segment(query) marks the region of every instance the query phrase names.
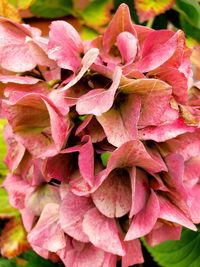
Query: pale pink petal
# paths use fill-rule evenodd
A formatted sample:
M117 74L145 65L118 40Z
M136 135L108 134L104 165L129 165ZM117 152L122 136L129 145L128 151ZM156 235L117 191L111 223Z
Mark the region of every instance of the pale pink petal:
M57 61L58 66L62 68L72 70L70 71L76 72L79 68L81 65L81 54L83 51L83 46L82 41L77 31L68 23L64 21L55 21L51 23L49 35L48 54L49 58L50 58Z
M190 215L193 222L193 223L198 224L200 223L200 187L198 183L197 185L190 189L189 192L189 196L188 203L190 211Z
M33 212L28 209L24 208L26 209L21 209L20 212L22 217L23 225L26 231L29 232L30 232L33 227L34 224L36 219L37 218Z
M125 251L123 247L123 245L120 239L117 227L114 219L108 218L103 215L95 208L94 208L90 210L84 215L83 226L83 231L88 235L90 242L94 244L95 246L104 250L108 252L122 256L126 255L125 254Z
M135 240L125 242L126 254L126 255L122 257L122 267L128 267L137 264L143 263L144 261L143 255L142 252L141 245L139 239L135 239Z
M56 252L59 250L64 248L66 244L64 232L62 230L58 219L58 215L59 205L54 203L50 203L45 206L39 219L37 223L28 235L28 241L34 246L36 246L43 249L46 249L52 252Z
M96 191L92 194L92 198L96 206L101 213L110 218L118 217L122 217L124 215L129 212L131 205L131 185L129 176L128 172L118 169L120 170L116 170L112 171L106 179Z
M109 89L105 90L106 89L94 89L90 91L86 94L80 97L77 102L76 107L77 112L81 115L86 114L93 114L97 116L101 115L107 111L112 107L114 100L115 94L118 88L120 82L121 76L122 73L121 68L117 67L113 74L113 82Z
M61 226L65 233L66 233L76 239L83 242L88 242L89 240L87 236L83 231L83 227L82 224L84 216L85 213L93 207L93 204L90 198L86 197L81 197L77 196L70 192L68 192L65 196L60 206L59 214L59 218Z
M40 81L39 79L31 77L25 76L5 75L0 75L0 81L4 83L11 83L24 84L22 85L27 84L35 84Z
M160 210L159 202L157 197L153 190L152 190L148 201L146 205L146 207L133 217L133 219L126 235L125 238L126 241L132 240L143 236L149 233L153 228L158 218Z
M177 207L170 202L170 201L163 197L159 196L160 211L159 218L172 222L179 224L188 228L192 230L196 231L196 227L195 226L189 218Z
M126 63L132 62L135 58L137 53L138 47L137 49L138 42L137 38L132 34L129 32L125 32L125 31L121 33L117 36L117 46L123 59L125 62Z

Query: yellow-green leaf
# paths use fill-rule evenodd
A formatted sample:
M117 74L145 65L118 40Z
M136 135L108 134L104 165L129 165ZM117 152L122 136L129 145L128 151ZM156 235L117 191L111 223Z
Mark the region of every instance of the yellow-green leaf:
M11 258L18 256L20 254L25 251L29 248L29 245L26 239L26 233L23 227L22 222L20 217L14 217L7 223L2 231L1 236L1 253L4 257Z
M11 4L10 4L8 0L0 0L0 16L2 16L13 20L19 22L21 20L20 17L20 16L17 9Z
M11 218L15 216L19 216L19 214L18 210L14 208L10 205L7 192L4 190L6 189L0 188L0 219L2 219Z
M135 0L135 6L139 19L140 22L143 22L152 18L164 12L172 7L175 1L173 0Z
M18 8L22 9L26 9L30 7L35 1L36 0L18 0L17 3Z

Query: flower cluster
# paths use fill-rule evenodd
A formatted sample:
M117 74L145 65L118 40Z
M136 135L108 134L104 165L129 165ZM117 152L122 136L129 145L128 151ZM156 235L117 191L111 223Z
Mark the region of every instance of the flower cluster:
M200 122L200 100L199 83L193 84L190 62L190 51L185 45L184 35L182 31L174 32L170 30L155 30L142 26L133 25L127 5L122 4L117 11L104 34L91 41L83 41L75 29L65 21L55 21L51 25L48 39L41 37L40 31L27 25L17 24L4 18L0 18L0 56L1 116L9 120L3 132L8 150L5 161L10 171L3 185L8 191L11 204L21 212L24 225L28 233L28 240L35 251L43 257L55 260L62 260L66 267L116 267L117 261L121 260L122 266L126 267L143 262L143 258L139 238L144 237L147 243L153 246L167 239L180 239L182 226L196 231L195 223L200 223Z

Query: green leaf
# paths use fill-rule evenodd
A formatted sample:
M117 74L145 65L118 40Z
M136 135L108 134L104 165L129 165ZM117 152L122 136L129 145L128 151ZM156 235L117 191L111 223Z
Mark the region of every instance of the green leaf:
M3 138L3 129L5 125L7 122L7 120L1 119L0 122L0 177L2 177L6 175L8 171L6 166L3 161L4 158L6 154L6 146L5 142Z
M183 230L181 240L173 241L168 241L154 247L154 248L150 247L147 245L145 245L148 250L151 254L156 262L162 267L198 267L200 262L200 233L198 232L194 232L190 230Z
M200 28L200 7L198 3L198 1L194 0L176 0L176 4L177 10L178 11L187 18L188 21L194 26L198 28Z
M84 26L81 33L81 37L85 40L90 40L94 39L98 35L96 31L88 27Z
M0 258L0 267L18 267L16 264L13 260L9 260L4 258Z
M51 1L47 0L36 0L32 6L31 5L31 9L32 13L39 17L48 18L53 18L62 17L71 14L72 10L72 1L70 0L55 0Z
M111 7L111 0L96 0L94 1L90 1L92 2L88 5L86 7L83 11L80 11L78 12L84 21L85 24L92 27L93 28L97 28L103 26L108 23L111 17L110 11Z
M6 191L4 190L6 189L0 188L0 218L4 219L5 218L10 218L16 216L20 215L19 214L18 210L12 207L9 203L8 195Z
M46 260L39 256L34 252L30 250L31 251L28 251L24 253L23 253L21 257L27 261L27 264L23 267L63 267L63 265L62 263L58 263L56 264L50 261L51 260Z
M183 30L186 35L187 36L191 37L199 42L200 42L200 28L198 28L194 26L182 15L180 15L180 18L181 26Z

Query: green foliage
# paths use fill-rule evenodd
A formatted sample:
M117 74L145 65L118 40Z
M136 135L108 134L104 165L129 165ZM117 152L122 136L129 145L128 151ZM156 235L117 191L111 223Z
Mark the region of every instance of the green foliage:
M102 152L101 157L102 163L105 168L107 165L108 160L111 155L111 153L107 152L103 153Z
M6 189L0 188L0 204L1 202L0 207L0 219L3 218L3 219L6 218L10 218L14 216L18 216L19 214L18 210L12 207L9 202L8 197L8 195L6 191L4 190Z
M56 18L66 16L72 13L72 1L70 0L55 0L51 1L47 0L36 0L31 7L31 9L32 13L38 17L49 18Z
M168 241L156 246L153 248L146 245L145 245L153 257L156 262L162 267L199 267L200 259L200 233L198 232L194 232L190 230L183 230L181 240L175 241Z
M3 160L6 154L6 146L5 142L3 138L3 130L4 126L7 122L6 120L2 119L0 121L0 177L2 177L6 175L7 171L6 165L4 164Z
M197 1L195 0L176 0L176 5L178 9L177 9L189 22L189 23L198 28L200 28L200 7Z

